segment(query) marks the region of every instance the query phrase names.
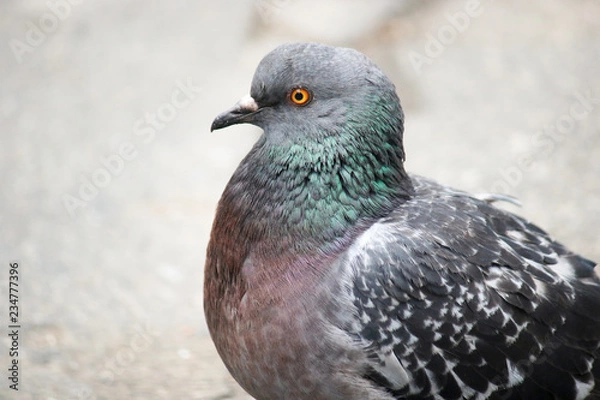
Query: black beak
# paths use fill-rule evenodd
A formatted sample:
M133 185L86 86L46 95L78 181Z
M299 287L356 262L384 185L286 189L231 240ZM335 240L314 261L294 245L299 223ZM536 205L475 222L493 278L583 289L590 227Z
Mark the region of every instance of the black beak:
M215 130L236 124L248 122L252 122L252 117L259 108L258 104L256 102L251 96L247 95L238 101L233 107L218 115L211 124L211 132Z

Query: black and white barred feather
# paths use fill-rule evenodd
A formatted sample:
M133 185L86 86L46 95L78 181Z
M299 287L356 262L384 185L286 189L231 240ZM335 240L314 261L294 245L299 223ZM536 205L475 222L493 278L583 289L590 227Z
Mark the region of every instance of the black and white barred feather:
M347 289L354 300L355 320L346 328L367 351L371 362L364 375L397 399L579 399L600 397L600 283L594 272L594 263L573 253L552 239L542 230L521 218L497 208L487 202L414 176L415 196L368 229L344 255L353 279Z

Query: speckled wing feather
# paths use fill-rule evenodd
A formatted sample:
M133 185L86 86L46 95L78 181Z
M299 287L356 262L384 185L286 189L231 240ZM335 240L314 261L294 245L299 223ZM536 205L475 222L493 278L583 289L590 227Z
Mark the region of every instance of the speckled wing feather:
M416 195L386 218L376 223L359 238L346 255L353 279L350 289L355 302L356 320L348 329L364 347L372 360L367 376L397 399L566 399L585 398L600 377L599 361L594 363L600 340L600 284L593 271L594 263L572 253L538 228L522 219L480 200L420 178L414 178Z

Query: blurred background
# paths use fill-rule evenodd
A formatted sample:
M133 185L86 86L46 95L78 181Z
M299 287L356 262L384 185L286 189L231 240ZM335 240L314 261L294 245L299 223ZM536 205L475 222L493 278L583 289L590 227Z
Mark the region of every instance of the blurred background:
M209 133L211 119L248 92L253 72L260 59L278 44L290 41L315 41L356 48L375 60L396 84L406 115L407 169L470 192L503 192L520 198L524 207L505 207L532 220L575 251L600 261L600 3L594 0L564 1L411 0L351 1L258 0L254 1L28 0L7 0L0 2L0 262L0 365L1 399L249 399L226 372L208 336L202 309L202 279L205 250L217 201L234 168L261 133L250 125ZM19 350L20 379L18 394L8 388L8 271L10 262L19 262L20 323Z

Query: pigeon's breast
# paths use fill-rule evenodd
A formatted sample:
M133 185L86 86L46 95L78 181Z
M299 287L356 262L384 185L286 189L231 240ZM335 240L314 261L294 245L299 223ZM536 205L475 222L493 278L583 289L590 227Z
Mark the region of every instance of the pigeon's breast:
M220 353L231 373L242 387L255 397L262 399L279 399L286 398L318 400L323 399L385 399L370 383L357 378L364 374L360 367L368 364L364 353L344 327L352 317L349 313L353 306L348 294L346 280L349 273L341 270L341 265L336 262L330 274L322 275L320 281L315 281L288 296L270 296L263 286L258 290L249 289L242 298L236 312L230 315L222 332L230 332L216 340Z

